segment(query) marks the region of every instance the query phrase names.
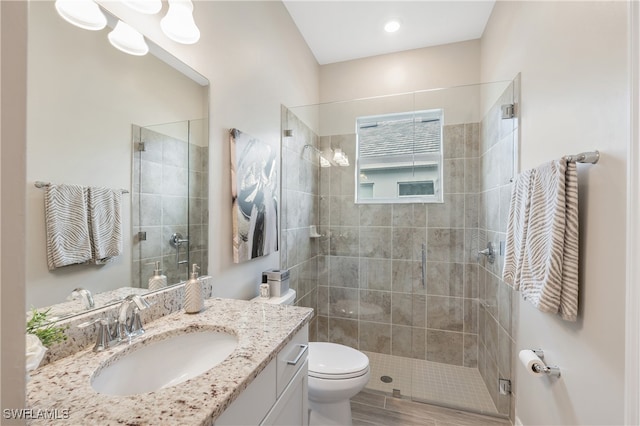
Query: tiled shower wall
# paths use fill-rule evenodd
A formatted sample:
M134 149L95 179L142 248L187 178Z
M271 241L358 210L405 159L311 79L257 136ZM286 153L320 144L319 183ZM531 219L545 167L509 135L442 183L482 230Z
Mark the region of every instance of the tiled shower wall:
M479 212L480 246L484 248L489 240L498 250L495 263L491 264L484 258L480 259L479 282L479 298L481 302L479 313L479 346L478 367L496 407L501 414L509 415L511 419L515 418L514 408L515 398L508 395L500 395L498 391L498 378L513 379L512 368L515 364L514 358L517 354L514 335L518 315L514 310L517 306L517 293L501 279L504 256L499 250L506 238L507 223L511 189L510 179L514 176L516 152L514 150L518 143L518 118L508 119L501 119L501 105L506 104L519 104L519 76L505 91L482 121L482 139L480 159L481 167L480 207Z
M282 136L282 174L281 191L282 197L280 209L282 213L281 224L281 235L280 266L290 270L290 287L296 290L296 305L314 308L314 318L310 324L310 341L317 341L317 316L318 274L318 249L319 239L310 237L310 226L318 224L319 186L319 159L314 148L304 146L318 147L318 138L313 131L286 108L282 106L282 130L292 130L292 136Z
M320 168L320 255L318 259L318 340L342 343L362 350L428 360L476 368L478 360L478 268L476 255L478 251L479 123L444 126L444 204L355 204L355 134L320 137L320 148L342 148L351 160L351 166ZM427 276L425 289L421 279L421 246L424 242L427 246Z
M169 245L170 236L177 231L185 238L189 238L189 263L198 263L202 275L207 273L207 264L208 204L207 199L208 147L202 147L144 128L134 126L134 142L141 140L145 143L145 151L134 151L134 174L132 215L133 231L133 245L132 286L145 288L154 270L153 262L160 261L169 284L181 282L187 279L188 264L177 266L175 249ZM146 240L142 241L137 236L138 231L146 232ZM180 260L186 260L185 246L181 250Z

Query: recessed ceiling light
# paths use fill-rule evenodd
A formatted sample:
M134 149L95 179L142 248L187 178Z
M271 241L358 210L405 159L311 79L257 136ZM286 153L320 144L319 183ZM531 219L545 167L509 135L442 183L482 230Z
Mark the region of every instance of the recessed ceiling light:
M384 27L385 31L391 33L398 31L400 27L401 26L399 21L395 20L390 20L392 21L387 22Z

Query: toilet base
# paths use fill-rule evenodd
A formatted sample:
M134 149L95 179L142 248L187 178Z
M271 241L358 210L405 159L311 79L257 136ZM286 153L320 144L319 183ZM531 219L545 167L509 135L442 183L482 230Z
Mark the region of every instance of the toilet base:
M338 426L352 426L352 418L350 400L347 399L339 402L320 403L309 400L310 415L309 426L333 425Z

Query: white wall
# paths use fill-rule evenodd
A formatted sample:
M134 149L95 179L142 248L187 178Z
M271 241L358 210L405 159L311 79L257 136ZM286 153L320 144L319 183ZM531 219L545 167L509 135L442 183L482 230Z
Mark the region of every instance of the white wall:
M0 358L0 408L23 408L25 392L24 328L25 272L25 208L26 96L27 84L26 79L27 5L23 2L0 2L2 23L0 26L2 35L1 56L1 122L0 145L1 172L0 205L2 211L1 218L1 256L2 273L0 281L0 293L1 297L0 318L1 323L0 342L1 351ZM18 422L3 420L2 424L13 424Z
M279 252L236 266L232 258L231 195L228 129L237 128L272 145L277 150L280 146L280 106L318 103L318 65L281 2L195 1L194 18L201 31L201 39L197 44L188 46L177 44L165 37L159 29L159 21L167 7L157 16L147 16L136 14L124 6L106 1L101 3L116 15L133 25L162 47L210 80L210 137L209 272L214 278L214 295L223 297L248 298L256 295L262 271L279 266Z
M562 377L557 380L530 377L520 365L516 363L516 414L525 425L578 424L623 424L624 379L625 259L626 155L629 133L627 6L626 2L515 2L499 1L495 7L481 43L481 76L483 81L510 78L521 71L520 159L522 169L530 168L550 159L587 150L599 149L602 156L598 165L579 165L580 227L580 316L576 323L565 323L557 317L539 312L523 301L519 301L519 325L516 333L518 350L525 348L542 348L545 352L545 361L561 367Z
M480 52L479 47L479 39L440 46L418 49L320 66L320 102L329 102L409 92L426 89L445 88L467 84L475 84L480 82L479 67Z
M132 190L132 124L144 126L155 124L204 118L203 102L209 91L151 55L136 57L122 53L111 46L106 37L106 30L97 32L83 30L69 24L58 16L52 2L32 2L29 8L27 146L27 308L47 306L64 301L74 288L85 287L95 293L131 285L131 212L132 192L122 197L122 214L124 234L124 252L104 266L86 265L71 266L48 271L46 259L46 235L44 217L44 191L32 185L36 181L101 186Z

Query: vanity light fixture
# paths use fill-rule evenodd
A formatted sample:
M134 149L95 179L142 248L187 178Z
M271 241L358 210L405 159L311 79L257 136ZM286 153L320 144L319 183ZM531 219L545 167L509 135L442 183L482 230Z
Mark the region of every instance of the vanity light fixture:
M92 0L55 0L55 7L59 15L66 21L74 25L83 29L95 31L103 29L107 24L107 20L97 4Z
M337 164L334 160L334 150L331 148L326 148L321 151L320 158L320 166L323 167L327 167L336 166Z
M162 8L162 0L122 0L122 2L130 8L140 13L153 15L159 12Z
M184 44L194 44L200 39L200 32L194 21L193 14L193 3L189 0L168 0L169 4L169 9L166 15L160 22L161 28L165 35L173 41Z
M111 44L116 48L128 54L138 56L142 56L148 53L149 48L144 39L143 35L129 25L119 20L113 30L108 34L108 38Z
M390 21L389 21L385 24L384 29L386 32L391 33L395 32L399 30L401 25L399 21L397 20L392 20Z
M334 149L334 154L333 161L342 167L349 166L349 161L347 155L339 148Z

